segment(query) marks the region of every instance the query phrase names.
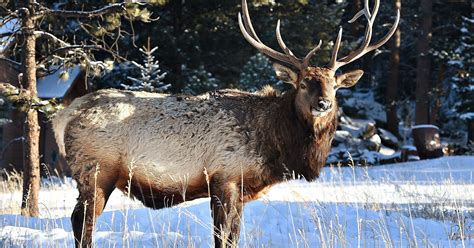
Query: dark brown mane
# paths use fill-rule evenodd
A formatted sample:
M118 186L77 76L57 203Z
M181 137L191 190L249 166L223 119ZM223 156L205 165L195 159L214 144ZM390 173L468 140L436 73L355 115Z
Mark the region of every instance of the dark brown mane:
M295 109L294 100L295 90L290 90L281 96L274 102L279 103L267 107L271 108L262 116L258 117L258 125L257 130L262 130L257 133L255 138L257 151L261 151L262 155L266 158L267 167L271 170L272 180L279 181L283 180L286 175L294 173L303 176L308 180L313 180L317 178L321 169L324 165L330 149L332 138L337 126L337 107L325 117L318 120L314 123L308 123L299 118Z

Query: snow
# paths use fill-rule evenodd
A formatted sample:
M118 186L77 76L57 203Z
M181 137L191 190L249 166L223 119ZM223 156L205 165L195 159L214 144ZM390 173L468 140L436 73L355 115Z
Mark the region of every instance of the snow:
M398 144L399 142L397 137L387 130L386 130L382 128L378 128L378 130L383 138L384 139L388 140L395 144Z
M371 167L327 167L323 169L321 177L314 182L308 183L302 180L295 180L277 185L259 200L246 204L243 217L240 247L384 247L388 246L403 247L474 247L474 156L456 156L436 159ZM208 198L187 202L171 208L156 210L144 208L140 203L130 200L120 192L114 192L104 212L99 218L95 239L97 247L131 246L136 247L212 247L210 208ZM77 193L72 182L59 185L54 182L44 184L40 196L41 218L26 218L16 214L21 196L19 191L0 191L0 232L0 247L74 247L69 216L72 211Z
M341 106L345 113L349 113L348 111L353 108L352 112L362 118L371 118L378 121L386 122L385 110L384 106L377 102L375 99L373 91L369 90L371 91L342 92L342 94L345 98Z
M431 128L439 130L439 128L437 126L428 124L423 124L421 125L416 125L411 128L414 129L418 129L423 128L423 129L427 128Z
M464 120L469 120L474 119L474 112L467 112L469 113L465 113L460 116L461 119Z
M401 148L408 150L409 151L416 151L416 147L412 145L405 145Z
M392 156L396 154L395 150L392 149L382 145L380 151L378 152L382 155L387 156Z

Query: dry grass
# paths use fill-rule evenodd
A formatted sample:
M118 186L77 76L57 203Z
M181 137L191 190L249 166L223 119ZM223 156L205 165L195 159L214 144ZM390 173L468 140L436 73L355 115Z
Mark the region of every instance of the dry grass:
M383 182L397 188L397 193L413 200L408 203L379 203L368 192L364 201L336 203L307 200L303 194L300 195L298 187L288 186L295 202L275 202L266 196L256 205L247 206L246 211L252 212L252 220L243 216L241 239L240 243L242 247L271 247L272 237L285 237L285 243L281 246L302 247L377 247L438 247L448 244L453 247L470 247L474 238L474 203L469 201L453 201L444 189L453 186L454 182L450 180L441 182L433 180L421 186L405 187L397 182ZM204 219L202 214L189 207L180 207L169 210L147 211L146 216L142 215L137 216L133 210L141 206L126 200L120 210L115 212L120 218L98 221L103 225L110 226L101 230L111 230L108 238L99 240L98 247L141 247L143 240L136 235L136 231L143 231L140 227L140 223L152 223L146 233L147 244L163 247L203 247L212 244L211 236L213 229L209 218ZM0 181L0 194L11 196L11 201L6 205L0 206L0 214L19 214L20 201L15 196L21 192L21 172L8 173L5 180ZM356 177L355 167L353 167L352 185L336 177L330 182L324 182L335 188L356 186L363 182L371 190L380 187L380 181L372 180L368 174ZM430 229L421 230L417 222L421 219L445 224L443 243L439 243L426 232ZM70 189L75 186L70 181L51 177L41 185L44 191L62 188ZM38 247L42 245L31 241L5 239L0 239L0 247ZM72 234L68 237L61 240L48 242L41 247L72 247ZM282 227L275 226L271 219L263 218L267 212L272 212L271 218L280 218ZM52 207L42 206L44 217L54 218ZM62 226L52 225L37 228L45 232ZM198 233L207 233L206 237L196 237L196 228L201 229ZM64 205L62 211L68 213L72 212L72 207ZM423 189L430 186L433 190L428 193ZM270 232L267 228L270 224L275 229ZM130 166L130 176L133 177L133 166ZM345 193L334 190L334 194ZM69 218L65 217L62 221L67 222ZM210 209L206 212L210 217ZM117 232L117 224L121 229ZM257 210L250 208L258 206ZM432 199L431 203L425 200ZM100 173L99 168L96 173Z

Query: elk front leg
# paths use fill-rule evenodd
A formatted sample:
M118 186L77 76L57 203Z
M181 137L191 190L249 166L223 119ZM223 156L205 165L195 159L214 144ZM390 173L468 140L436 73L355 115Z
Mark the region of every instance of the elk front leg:
M240 189L237 183L224 180L215 175L211 180L210 190L211 196L211 206L214 224L214 233L215 247L221 248L226 247L236 247L239 238L241 217L243 205Z
M78 200L71 217L72 226L74 234L75 241L75 245L77 248L81 247L92 247L92 235L95 225L97 219L103 211L104 208L109 197L113 190L113 188L106 191L104 191L101 189L96 190L96 195L94 198L90 193L85 196L80 193Z
M92 235L95 225L97 219L103 211L106 205L108 199L115 188L115 184L116 180L113 174L112 176L105 173L101 174L99 173L94 175L88 175L86 180L85 176L80 179L75 179L78 183L79 196L75 207L71 216L72 227L75 241L75 245L77 248L88 247L92 247Z

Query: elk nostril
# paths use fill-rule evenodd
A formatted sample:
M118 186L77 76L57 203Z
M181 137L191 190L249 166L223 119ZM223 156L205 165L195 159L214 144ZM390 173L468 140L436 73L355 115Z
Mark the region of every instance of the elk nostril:
M331 105L330 101L326 100L320 100L318 103L318 107L322 110L326 111L327 110L331 107Z

